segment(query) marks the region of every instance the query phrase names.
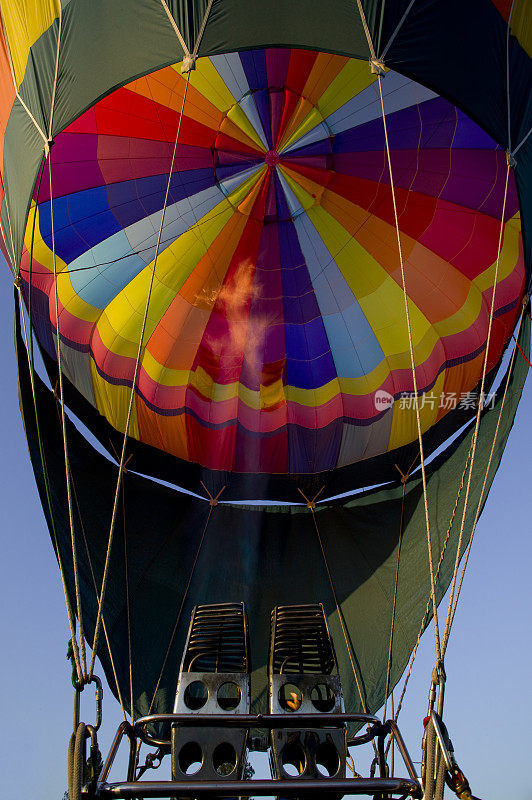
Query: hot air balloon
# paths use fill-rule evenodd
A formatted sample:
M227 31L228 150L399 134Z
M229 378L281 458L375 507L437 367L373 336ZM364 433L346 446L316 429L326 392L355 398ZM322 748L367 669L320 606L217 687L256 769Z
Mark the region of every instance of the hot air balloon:
M383 2L271 3L230 0L95 2L2 3L2 233L16 288L17 350L21 407L34 473L65 589L78 691L93 680L96 656L136 735L172 755L172 797L191 750L177 718L203 708L199 683L219 698L209 713L235 712L224 734L229 740L244 706L246 731L270 718L271 739L244 734L227 775L211 753L217 778L242 778L246 747L269 747L280 793L289 791L283 753L293 746L293 719L284 733L278 717L298 714L314 737L297 775L311 792L326 743L316 712L325 712L341 741L368 722L374 739L392 733L403 747L393 719L385 731L373 717L402 676L423 630L433 621L436 655L423 774L425 797L440 796L444 774L457 791L466 791L442 721L445 655L472 538L512 425L528 368L530 271L531 67L525 0ZM416 795L421 789L409 760L406 782L390 785L379 738L380 779L362 790ZM344 793L346 753L336 741L339 756L327 776ZM71 763L81 769L88 728L72 740ZM83 791L106 797L106 768ZM138 792L139 765L132 759L125 795ZM437 606L451 585L448 615L438 623ZM221 792L199 769L203 792ZM219 694L229 682L239 691L231 698ZM284 689L283 674L293 675L295 691ZM72 800L83 786L71 774ZM37 350L47 376L34 369ZM207 753L208 730L197 737Z

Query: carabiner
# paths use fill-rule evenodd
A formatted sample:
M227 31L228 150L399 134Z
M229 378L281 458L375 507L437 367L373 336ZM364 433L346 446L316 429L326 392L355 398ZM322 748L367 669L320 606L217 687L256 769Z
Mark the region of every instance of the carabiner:
M94 675L90 678L85 678L77 682L75 688L74 711L74 731L76 730L80 720L80 697L81 693L84 689L85 685L92 683L96 684L95 696L96 710L96 720L94 725L90 726L94 731L98 731L101 725L102 719L102 712L103 690L102 683L98 676Z

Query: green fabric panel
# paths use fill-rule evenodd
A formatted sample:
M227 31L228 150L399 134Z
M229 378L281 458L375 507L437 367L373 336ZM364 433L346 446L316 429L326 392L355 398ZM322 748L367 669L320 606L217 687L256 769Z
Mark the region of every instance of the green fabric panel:
M173 16L190 52L192 53L203 21L208 4L208 0L167 0L168 7Z
M336 645L348 710L361 709L325 566L310 512L304 507L217 505L208 522L209 504L132 473L125 474L124 519L119 515L111 558L110 579L103 612L113 643L113 654L123 697L128 705L129 688L125 553L129 580L134 703L138 714L148 712L170 641L170 647L152 711L171 711L189 618L194 604L245 600L250 622L253 672L253 709L265 709L266 667L270 611L276 604L322 602L326 608ZM370 491L363 495L318 506L316 517L336 590L350 636L368 710L373 712L383 703L403 487L399 484L392 489ZM117 468L101 455L68 423L68 438L77 512L76 523L84 622L88 638L92 641L97 607L92 571L99 587L103 570ZM429 595L426 532L420 479L411 479L406 487L391 686L397 682L413 649ZM68 584L73 594L73 574L60 432L55 398L37 378L38 406L59 546L66 566ZM470 426L450 449L429 467L429 499L435 562L442 546L470 442ZM46 516L47 512L37 441L26 355L18 332L21 407L35 474ZM499 412L500 397L494 407L483 414L466 525L466 547ZM528 368L519 355L515 364L489 480L491 485L511 427ZM442 596L450 580L459 531L458 513L438 581L438 597ZM103 636L98 651L111 688L115 687ZM530 324L527 317L521 336L521 346L529 350Z
M57 49L57 43L58 21L56 19L53 24L32 46L31 53L27 63L24 78L19 89L20 96L31 112L44 134L48 134L50 118L51 100L54 80Z
M506 25L489 0L427 0L414 3L386 58L388 65L443 94L477 120L502 146L506 148ZM54 134L61 130L104 95L136 77L181 59L181 48L161 3L154 0L70 0L63 8L62 39L54 125ZM204 55L259 46L291 46L319 49L364 58L370 54L356 4L353 0L271 0L266 6L259 0L214 0L199 52ZM57 22L34 44L22 92L39 121L47 120L54 69ZM530 59L513 35L510 39L510 77L513 146L523 138L532 123L532 71ZM377 54L383 51L410 0L362 0ZM16 181L3 179L14 218L18 219L14 229L17 259L21 251L23 219L37 173L24 167ZM42 142L37 151L17 122L21 121L15 106L8 128L8 145L4 154L4 175L14 176L15 168L7 162L23 153L29 165L39 164ZM188 43L194 42L208 0L170 0L170 7ZM529 172L519 177L523 186L530 184ZM517 172L524 170L518 158ZM525 227L530 224L527 211ZM526 268L530 268L530 250Z
M18 99L15 100L7 125L4 144L3 181L6 192L1 211L2 225L8 239L8 253L11 253L10 232L12 232L17 266L19 263L31 195L43 154L43 139ZM9 201L9 215L6 205Z
M214 0L205 31L199 50L199 55L205 55L255 47L288 46L322 50L363 58L369 58L369 49L356 4L353 0L290 0L271 0L266 4L261 0Z

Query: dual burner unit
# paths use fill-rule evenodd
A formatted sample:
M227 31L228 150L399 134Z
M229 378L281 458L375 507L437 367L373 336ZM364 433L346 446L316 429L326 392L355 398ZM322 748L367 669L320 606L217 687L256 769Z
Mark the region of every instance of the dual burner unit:
M301 727L297 727L297 716L310 714L337 715L344 713L342 691L334 648L322 605L279 606L272 611L268 666L268 712L278 718L278 725L270 729L269 743L252 735L248 725L224 727L224 715L249 717L251 668L247 619L243 603L198 606L194 609L181 666L174 708L174 714L198 715L198 726L173 726L171 744L173 781L233 781L245 778L246 749L264 749L269 744L272 777L278 780L313 780L345 777L347 744L345 723L334 720L326 727L307 728L302 718Z

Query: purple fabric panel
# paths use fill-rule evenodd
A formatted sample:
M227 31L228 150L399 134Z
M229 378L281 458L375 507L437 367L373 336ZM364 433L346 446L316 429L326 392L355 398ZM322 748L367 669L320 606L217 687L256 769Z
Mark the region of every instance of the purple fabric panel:
M31 309L33 327L39 343L50 357L56 360L57 356L54 341L52 334L53 327L51 323L49 311L49 298L47 294L34 286L32 286L31 295L32 308ZM23 278L22 285L22 291L26 307L28 306L28 293L29 285Z
M500 150L453 150L397 150L392 153L392 164L395 186L440 199L499 218L502 210L506 169L505 154ZM389 176L384 152L335 154L333 167L336 172L375 182L389 184ZM513 173L509 182L506 213L506 219L512 217L518 209L518 201Z
M96 135L64 132L57 138L51 151L52 171L52 186L54 197L64 196L74 192L105 185L106 182L99 167L97 159L98 138ZM48 172L46 169L40 186L39 202L50 201L50 192Z
M407 150L413 147L441 149L467 146L471 149L495 149L496 143L473 122L459 113L454 106L442 98L436 98L391 114L386 117L390 148ZM334 139L333 149L335 153L375 150L382 150L384 146L383 119L378 118L336 135Z
M302 254L295 227L291 221L279 223L279 240L281 256L286 347L287 367L287 384L309 389L323 385L336 377L336 371L325 329L306 263Z
M252 51L251 50L239 52L239 55L249 88L252 92L268 87L267 65L266 62L266 54L264 50L257 49Z
M268 49L266 52L266 65L268 86L272 89L277 88L284 88L292 50L288 49Z
M276 171L275 176L275 184L276 200L278 220L291 220L291 215L285 196L282 186Z
M157 211L163 207L167 181L167 176L163 175L154 176L110 185L108 189L109 204L113 214L120 226L124 228ZM190 171L172 176L168 204L171 205L186 197L191 197L195 194L213 185L215 181L214 169L190 170Z
M340 447L342 438L343 424L341 419L337 419L325 427L317 430L311 430L297 425L289 424L288 430L289 472L296 473L322 472L336 467Z
M269 106L271 122L270 127L271 142L277 142L279 130L279 126L282 115L284 105L285 95L283 91L279 90L279 91L274 90L269 92Z
M168 175L172 159L173 145L166 142L142 139L130 139L126 137L100 135L98 141L98 157L106 183L111 183L157 175ZM180 172L199 169L212 168L213 164L212 152L209 148L187 145L178 145L174 172Z

